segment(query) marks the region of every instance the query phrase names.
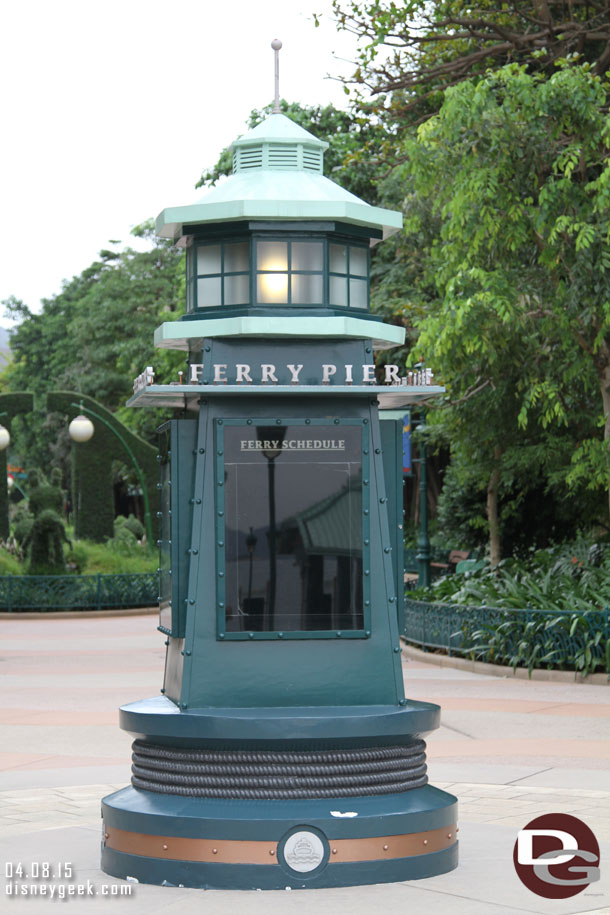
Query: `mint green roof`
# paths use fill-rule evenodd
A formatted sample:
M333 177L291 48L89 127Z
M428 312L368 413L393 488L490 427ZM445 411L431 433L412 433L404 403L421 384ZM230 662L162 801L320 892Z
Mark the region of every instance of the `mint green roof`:
M154 344L157 348L184 350L195 349L204 338L227 337L237 336L241 338L250 337L268 339L274 338L321 339L327 338L372 340L373 347L378 350L391 348L404 343L406 328L349 316L314 317L302 316L243 316L239 317L166 322L155 329Z
M243 136L239 138L231 145L235 148L253 143L270 142L286 142L290 143L297 142L310 144L324 149L328 148L328 143L319 139L283 114L272 114Z
M176 240L182 238L184 225L200 225L253 219L272 220L311 220L338 221L381 231L384 239L402 227L402 213L371 206L322 175L323 151L328 145L281 114L273 114L234 143L233 175L207 192L198 202L187 206L167 208L157 217L157 235Z

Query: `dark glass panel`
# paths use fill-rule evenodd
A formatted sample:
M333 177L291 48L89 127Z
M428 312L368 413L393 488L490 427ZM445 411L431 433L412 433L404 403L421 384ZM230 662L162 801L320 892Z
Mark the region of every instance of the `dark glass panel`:
M224 436L225 471L226 561L226 631L298 631L359 630L363 628L362 565L362 432L360 426L226 426Z

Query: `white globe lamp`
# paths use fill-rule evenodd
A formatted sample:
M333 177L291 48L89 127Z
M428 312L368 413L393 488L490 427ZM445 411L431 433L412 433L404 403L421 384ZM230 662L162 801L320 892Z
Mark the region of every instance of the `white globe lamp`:
M74 442L81 443L85 443L91 439L95 431L94 426L90 419L81 413L71 421L69 425L69 433L70 437Z

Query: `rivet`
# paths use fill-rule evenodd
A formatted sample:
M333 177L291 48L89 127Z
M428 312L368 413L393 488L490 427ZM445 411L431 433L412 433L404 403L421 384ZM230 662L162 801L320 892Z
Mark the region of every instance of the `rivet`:
M188 650L185 652L186 656L191 656L191 652L192 651Z
M382 504L384 503L388 500L384 497L383 497L379 500Z
M365 546L368 546L370 542L368 539L366 539L363 541Z
M254 633L252 632L249 633L249 638L252 639L254 638Z
M181 656L184 656L185 655L185 651L183 650L181 650Z
M335 848L332 849L332 854L337 854L337 849Z
M218 546L220 547L224 546L224 541L220 540L222 541L218 541Z
M205 449L203 448L199 448L199 453L201 454L205 453Z
M394 649L394 653L400 653L401 650L400 647L395 647Z
M167 850L168 848L167 844L163 844L162 846L163 850Z
M364 575L367 576L370 574L370 570L366 569L365 571L364 569Z
M368 449L363 449L363 453L364 455L368 455L369 453Z
M282 631L278 632L278 638L282 638L284 637L284 633Z
M363 485L367 485L369 484L369 480L367 479L363 479Z
M218 516L220 517L224 516L224 512L222 511L218 511Z
M195 603L195 599L189 599L189 603L192 605L196 604Z
M199 498L195 500L196 504L199 505L201 504L202 500Z
M276 424L281 425L282 421L281 419L276 419Z
M364 601L364 605L368 607L369 605L370 607L370 599L369 601L368 599Z
M452 837L452 833L448 833L447 836L448 839L451 839Z
M370 630L366 630L365 632L365 636L368 638L369 636L370 638L371 632Z
M366 347L365 350L365 352L370 353L372 352L372 348L370 347Z
M387 547L384 548L384 553L389 554L391 552L391 548Z
M400 699L399 704L401 706L405 706L407 703L406 697L402 699Z
M396 598L392 596L392 597L389 598L389 603L394 603L396 599Z
M210 352L211 351L211 347L210 345L206 345L204 348L205 353L206 352Z
M424 845L427 845L428 844L428 840L426 839L424 839L423 842Z
M218 481L217 485L220 487L222 487L224 483L224 481L220 480L222 481Z
M459 827L456 827L456 831L455 829L456 835L459 831Z
M165 688L161 688L160 690L161 694L165 694Z
M269 852L270 856L274 856L275 855L275 851L274 849L270 849Z
M381 449L380 448L376 448L375 451L376 454L380 454L381 453Z
M223 451L222 450L218 450L217 453L218 456L222 456L223 455Z
M109 833L107 832L105 832L104 836L106 840L109 838Z
M222 425L223 424L223 420L222 419L218 419L217 422L218 425Z
M371 405L377 405L377 401L378 400L375 399L371 400Z
M218 572L218 577L220 578L224 578L224 572Z
M225 634L221 632L220 634L219 632L219 639L224 639L225 635Z
M383 850L386 851L387 851L389 847L386 843L383 847Z
M187 703L182 703L181 706L182 709L187 709Z
M363 424L368 424L369 420L365 418L364 420L363 418Z
M193 555L198 555L198 549L193 549L192 552Z
M337 631L336 634L337 637L341 637L342 636L342 632L341 631Z
M368 509L364 509L363 513L364 515L368 515L369 514L369 510Z
M217 854L217 849L215 848L213 848L212 851L213 854Z
M305 424L311 424L311 420L307 418L305 420Z
M248 425L252 425L252 419L248 419L247 422Z

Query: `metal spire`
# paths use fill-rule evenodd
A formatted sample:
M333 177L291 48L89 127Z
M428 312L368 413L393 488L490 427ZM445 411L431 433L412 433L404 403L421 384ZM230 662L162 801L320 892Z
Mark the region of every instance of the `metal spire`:
M273 112L271 113L281 113L279 99L279 51L282 47L282 43L280 39L275 39L271 42L271 46L274 51L275 63L275 88Z

